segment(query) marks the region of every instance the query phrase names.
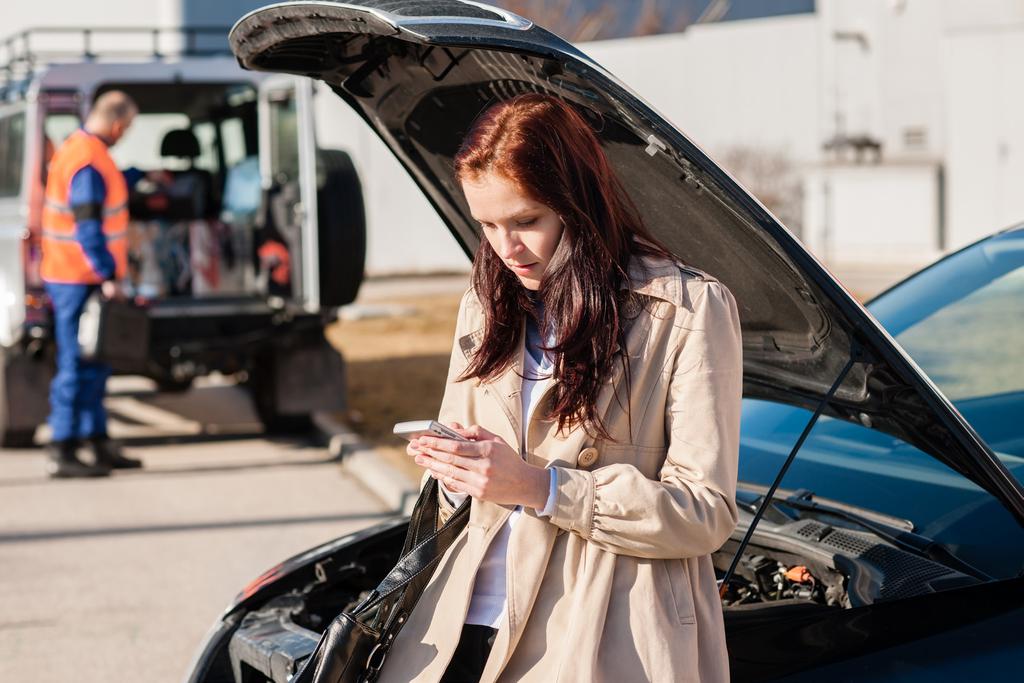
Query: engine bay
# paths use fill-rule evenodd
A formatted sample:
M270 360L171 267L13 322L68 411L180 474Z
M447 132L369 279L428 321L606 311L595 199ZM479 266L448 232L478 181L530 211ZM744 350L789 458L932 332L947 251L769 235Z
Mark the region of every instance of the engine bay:
M842 583L842 576L825 568L816 569L817 576L804 564L788 564L765 555L750 555L741 560L741 571L730 579L722 597L723 609L745 605L790 600L801 600L831 607L842 607L846 596Z
M793 519L777 513L762 519L721 596L727 629L743 626L772 627L796 613L813 616L978 583L979 579L890 544L871 533L810 518ZM285 593L277 595L242 616L225 654L220 681L239 683L287 682L314 649L321 634L336 615L357 603L396 562L403 536L392 532L387 538L341 549L315 563L306 580ZM731 538L712 557L720 583L754 515L741 508L739 523Z

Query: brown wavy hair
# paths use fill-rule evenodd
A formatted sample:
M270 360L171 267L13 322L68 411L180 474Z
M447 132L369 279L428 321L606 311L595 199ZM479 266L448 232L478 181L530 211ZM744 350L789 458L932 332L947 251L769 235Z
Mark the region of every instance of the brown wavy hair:
M593 130L580 113L563 100L549 95L525 94L489 107L473 124L454 159L454 175L459 182L498 172L527 196L551 208L564 222L562 237L542 277L538 295L544 306L544 320L538 321L541 330L554 329L554 344L545 350L554 354L554 397L548 418L558 420L559 431L581 423L591 434L610 438L595 408L598 393L618 354L628 378L623 307L632 293L628 285L628 264L633 254L673 258L670 252L647 232L636 209L613 170ZM486 240L482 238L473 263L472 284L486 316L483 340L460 379L492 380L508 370L518 355L521 325L535 309L519 279L508 269Z

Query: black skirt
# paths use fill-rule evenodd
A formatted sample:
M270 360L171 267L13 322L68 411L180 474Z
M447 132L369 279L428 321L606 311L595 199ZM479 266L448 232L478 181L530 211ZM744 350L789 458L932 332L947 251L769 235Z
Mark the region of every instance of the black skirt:
M464 624L461 636L453 657L439 683L478 683L492 647L497 631L491 627L473 624Z

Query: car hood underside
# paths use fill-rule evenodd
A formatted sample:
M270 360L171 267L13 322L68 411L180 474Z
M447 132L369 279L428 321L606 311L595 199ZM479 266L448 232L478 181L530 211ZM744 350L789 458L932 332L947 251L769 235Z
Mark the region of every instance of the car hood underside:
M474 118L490 104L526 92L553 93L577 105L597 130L606 151L651 231L683 261L710 273L728 285L739 305L743 336L745 396L779 401L812 409L819 404L852 355L856 361L824 413L879 429L921 448L988 489L1024 520L1024 498L1018 485L974 431L890 337L767 210L685 136L580 51L549 32L503 10L462 1L365 0L361 2L292 2L269 6L243 17L230 33L231 47L244 68L305 75L324 81L374 128L422 189L469 256L481 238L451 171L451 160Z

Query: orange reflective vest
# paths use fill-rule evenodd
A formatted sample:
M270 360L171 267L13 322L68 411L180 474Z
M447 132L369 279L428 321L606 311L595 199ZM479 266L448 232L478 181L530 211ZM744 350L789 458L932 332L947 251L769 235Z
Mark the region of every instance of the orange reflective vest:
M42 260L40 274L45 281L58 283L91 284L101 283L102 278L93 268L75 234L76 220L69 201L71 182L76 173L86 166L92 166L101 176L105 184L106 194L102 208L102 229L107 247L114 259L117 280L125 277L127 266L128 189L123 176L108 152L107 146L101 139L81 129L71 135L57 151L50 163L42 220Z

